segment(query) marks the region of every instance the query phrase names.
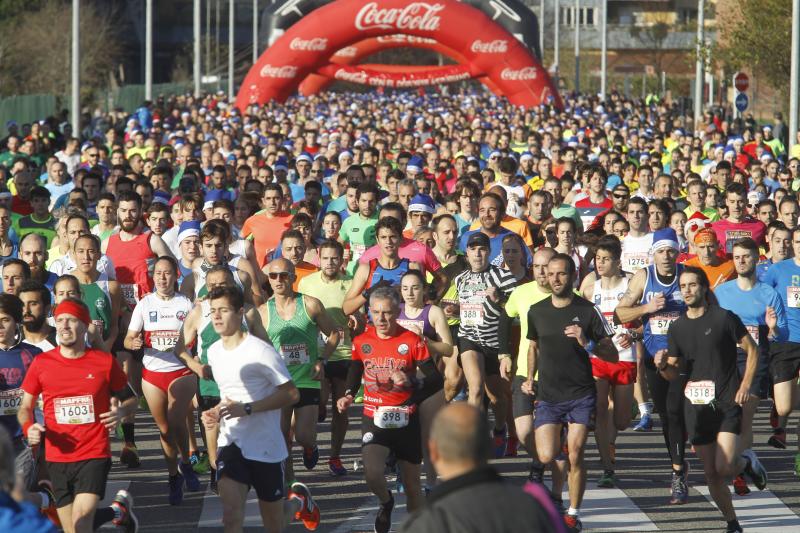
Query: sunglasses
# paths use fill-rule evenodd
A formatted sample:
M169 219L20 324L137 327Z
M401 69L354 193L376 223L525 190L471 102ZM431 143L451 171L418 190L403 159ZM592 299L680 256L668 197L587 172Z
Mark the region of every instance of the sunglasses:
M269 279L274 280L279 280L284 281L288 280L290 276L290 272L269 272L268 275Z
M629 195L623 194L613 194L614 198L621 199L628 199L629 197Z

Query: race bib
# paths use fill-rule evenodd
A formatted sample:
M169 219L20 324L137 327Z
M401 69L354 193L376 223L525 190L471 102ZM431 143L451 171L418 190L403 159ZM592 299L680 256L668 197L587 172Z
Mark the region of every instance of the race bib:
M134 284L120 284L123 299L129 307L134 308L139 300L139 294L138 285Z
M158 331L154 331L148 332L148 336L149 346L154 349L160 351L165 352L173 350L177 343L180 331L166 330L160 330Z
M58 424L75 425L94 423L95 419L93 400L92 395L86 395L64 398L56 398L53 402L56 421Z
M753 339L756 345L758 346L759 344L759 326L757 325L747 325L746 328L748 332Z
M345 336L344 328L340 327L336 327L339 334L339 340L337 346L338 347L342 346L344 342ZM319 334L319 340L318 345L320 348L324 347L327 342L328 336L321 332Z
M17 413L20 407L23 395L23 390L19 388L8 390L0 391L0 416L16 416Z
M377 427L385 429L396 429L408 426L410 415L410 409L406 406L381 406L376 409L373 418L374 423Z
M420 320L402 319L397 319L397 323L403 327L413 332L417 333L417 331L421 335L424 330L424 321Z
M706 405L715 400L715 383L710 380L705 380L701 381L692 381L688 382L684 391L684 395L693 405Z
M671 324L673 322L679 318L680 313L676 312L663 312L652 315L649 319L650 333L656 335L666 335Z
M623 270L630 272L634 272L649 265L649 254L645 252L637 253L632 252L623 254Z
M479 327L483 325L483 302L479 303L462 303L460 307L460 320L462 325L470 327Z
M792 286L787 286L787 303L789 308L800 308L800 287Z
M363 255L366 250L366 244L351 243L350 246L351 251L353 260L357 260Z
M289 344L281 345L280 352L287 366L296 365L307 364L310 362L307 347L305 343L299 343L297 344Z
M101 320L96 320L96 319L91 321L91 322L96 328L102 332L103 331L105 327L105 323Z

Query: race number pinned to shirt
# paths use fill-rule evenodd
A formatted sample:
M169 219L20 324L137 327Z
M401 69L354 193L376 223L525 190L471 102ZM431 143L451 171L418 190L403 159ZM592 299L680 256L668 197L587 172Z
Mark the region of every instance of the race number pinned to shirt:
M339 335L339 339L337 347L341 347L344 342L345 338L344 328L338 326L336 329ZM320 331L318 341L318 346L321 348L325 346L329 337Z
M745 327L757 346L759 345L759 326L757 325L746 325ZM741 345L737 346L741 347Z
M673 322L679 318L680 313L676 311L672 312L663 312L652 315L649 319L650 333L656 335L666 335L671 324Z
M381 406L376 409L373 419L375 425L380 428L387 429L396 429L408 426L410 415L410 408L407 406Z
M16 416L22 401L23 390L20 388L10 390L0 391L0 416Z
M470 327L479 327L483 325L484 316L483 303L482 301L480 302L470 302L462 303L460 307L460 320L462 325Z
M147 344L153 349L164 352L172 351L176 345L179 337L180 332L173 330L158 330L156 331L146 332L147 339Z
M789 308L800 308L800 287L794 286L788 286L786 290L787 290L787 304Z
M123 299L129 307L134 308L139 300L139 290L138 285L134 284L120 284L121 291Z
M299 343L295 344L285 344L280 346L280 352L287 366L295 365L308 364L310 361L307 347L305 343Z
M684 395L694 405L706 405L715 400L715 383L710 380L704 380L700 381L692 381L688 382L684 391Z
M623 270L629 272L634 272L649 265L649 254L645 252L629 252L627 253L623 253L622 262Z
M95 419L93 400L91 395L70 397L54 399L54 410L57 424L76 425L94 423Z

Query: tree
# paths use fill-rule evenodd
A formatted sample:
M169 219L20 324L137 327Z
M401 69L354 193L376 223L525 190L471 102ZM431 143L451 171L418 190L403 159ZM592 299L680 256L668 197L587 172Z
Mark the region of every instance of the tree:
M18 94L43 93L61 96L69 94L70 74L71 27L71 2L60 0L43 0L38 3L38 9L11 10L12 16L0 21L0 32L4 37L0 42L0 96ZM93 91L107 86L108 81L118 64L122 49L115 35L113 14L101 15L92 3L83 0L80 9L81 86L83 97L90 96ZM6 7L13 8L15 2L5 1Z
M791 0L719 0L716 12L719 37L711 55L725 71L732 72L744 68L756 74L762 75L770 86L785 94L788 89L790 78L790 60Z

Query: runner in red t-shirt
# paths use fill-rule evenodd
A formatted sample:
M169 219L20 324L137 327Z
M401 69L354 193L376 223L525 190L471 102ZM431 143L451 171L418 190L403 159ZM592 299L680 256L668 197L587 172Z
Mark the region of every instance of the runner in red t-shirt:
M396 290L382 287L371 292L369 303L370 312L374 325L353 340L353 355L347 378L345 395L336 403L339 412L347 412L364 377L364 400L362 426L362 458L366 478L371 480L370 487L381 503L375 522L375 532L382 533L389 532L394 501L383 476L386 460L391 451L398 460L399 473L405 487L409 513L422 505L421 480L422 441L417 406L424 398L426 390L439 390L442 385L442 377L439 373L423 339L398 325L400 302ZM419 381L416 377L417 368L423 372L425 379Z
M43 433L46 444L46 459L60 520L66 532L89 532L110 521L131 531L136 531L137 521L132 512L132 497L124 490L118 492L112 506L95 511L97 504L104 496L111 460L109 430L113 430L123 417L135 409L137 398L128 384L124 372L111 354L86 347L85 339L90 319L88 308L79 299L67 298L56 307L54 314L60 346L36 357L28 370L22 385L24 394L17 418L31 447L40 445ZM40 393L44 403L44 426L34 421L33 409ZM111 396L119 400L118 406L111 406Z

